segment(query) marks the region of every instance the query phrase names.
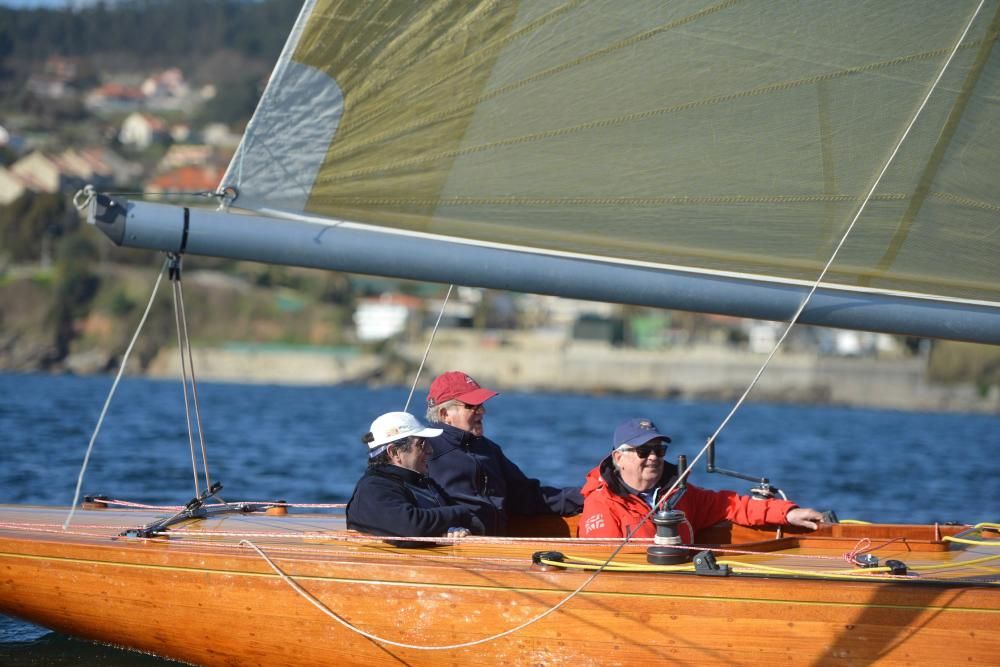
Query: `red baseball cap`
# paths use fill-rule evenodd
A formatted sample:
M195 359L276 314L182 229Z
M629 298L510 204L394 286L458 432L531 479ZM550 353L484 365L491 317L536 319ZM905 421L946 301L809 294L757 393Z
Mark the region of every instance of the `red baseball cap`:
M430 386L427 401L429 408L455 399L471 405L478 405L497 395L497 392L483 388L473 379L462 371L448 371L436 377Z

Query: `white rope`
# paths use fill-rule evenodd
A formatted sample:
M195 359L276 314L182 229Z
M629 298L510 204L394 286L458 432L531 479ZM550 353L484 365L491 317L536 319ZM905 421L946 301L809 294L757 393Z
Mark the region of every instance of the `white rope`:
M94 431L89 442L78 478L74 496L69 513L63 525L63 530L67 530L74 515L79 498L87 465L97 437L110 404L126 366L128 359L151 310L152 305L164 272L169 263L169 258L163 264L155 282L151 295L141 319L133 336L124 354L117 374L105 402Z
M584 544L588 546L617 546L622 542L620 537L537 537L481 536L473 535L462 537L437 536L433 537L405 537L372 535L350 531L336 531L316 530L296 532L285 531L265 532L207 530L200 526L189 530L183 527L173 527L161 534L168 536L252 538L289 539L300 538L310 540L317 539L334 542L353 542L371 544L379 544L389 542L425 546L455 545L462 544L470 546L491 545L554 544ZM655 538L634 538L631 543L635 546L649 546L655 544ZM499 557L490 555L491 560Z
M747 388L713 434L708 439L703 448L691 463L692 467L732 419L758 381L794 326L826 275L880 183L925 107L967 35L979 13L985 0L981 1L951 51L885 163L849 225L846 229L826 264L794 314L780 337Z
M430 351L444 313L447 304L455 285L451 284L448 289L426 347L419 366L417 370L406 402L404 406L404 412L408 411L411 402L422 371Z
M747 388L730 411L685 470L664 493L661 499L654 504L634 529L633 533L649 519L689 475L697 463L740 408L793 327L825 276L884 176L927 103L964 40L983 5L982 0L944 63L889 156L851 222L848 226L823 269L767 357ZM626 539L626 544L631 537L631 533Z
M96 192L94 186L88 183L84 188L76 192L73 197L72 202L78 211L82 211L88 207L92 199L96 196Z
M200 410L200 402L197 391L197 381L194 366L192 349L189 331L186 319L186 309L184 303L182 282L178 276L177 285L177 290L180 306L180 314L191 379L191 389L195 412L195 418L202 457L203 472L207 489L211 487L211 481L207 457L207 453Z
M184 353L184 346L180 316L177 279L172 281L172 289L174 300L174 310L178 344L178 349L180 356L180 367L182 379L182 389L190 453L194 483L194 494L196 498L200 496L199 482L195 454L192 423L189 403L186 364Z
M393 641L361 630L332 611L287 575L254 543L244 539L239 543L252 547L288 585L323 613L349 630L374 641L387 645L416 650L451 650L481 645L513 634L541 620L558 610L584 589L603 571L626 544L624 541L599 568L573 591L549 609L522 623L505 631L480 639L456 644L427 646L410 644Z

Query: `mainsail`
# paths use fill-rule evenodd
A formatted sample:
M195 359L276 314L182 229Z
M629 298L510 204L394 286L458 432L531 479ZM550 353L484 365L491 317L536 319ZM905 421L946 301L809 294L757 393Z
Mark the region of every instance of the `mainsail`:
M236 195L233 206L286 221L190 213L182 233L178 216L144 205L155 231L145 230L133 203L125 243L304 265L776 319L790 317L854 218L856 223L802 320L814 323L1000 343L1000 187L1000 53L994 48L1000 24L999 0L828 2L566 0L562 2L445 1L360 3L319 0L307 2L223 182Z

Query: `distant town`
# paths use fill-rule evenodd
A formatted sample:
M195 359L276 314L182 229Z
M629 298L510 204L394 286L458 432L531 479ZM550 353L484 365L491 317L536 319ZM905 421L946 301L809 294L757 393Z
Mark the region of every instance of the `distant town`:
M26 193L70 193L89 184L102 191L134 188L138 183L141 192L152 195L204 192L215 192L240 137L225 123L209 122L195 129L186 119L217 94L211 84L193 90L178 67L152 73L145 77L127 76L81 91L74 86L79 67L78 59L54 56L46 61L42 72L30 76L26 89L42 103L63 104L82 101L83 107L104 129L102 141L59 148L46 135L20 133L12 126L0 125L0 145L15 161L0 167L0 205L9 205Z

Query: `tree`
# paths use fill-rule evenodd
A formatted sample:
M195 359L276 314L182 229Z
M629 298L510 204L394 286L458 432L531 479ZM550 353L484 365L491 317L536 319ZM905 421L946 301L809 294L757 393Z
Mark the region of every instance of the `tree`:
M34 261L40 259L45 240L56 238L76 229L79 220L62 194L55 194L26 192L11 204L0 208L0 244L9 260L16 262Z
M76 336L75 322L89 312L91 303L100 285L100 278L89 269L97 260L97 250L91 242L78 233L64 238L58 245L58 249L52 303L49 313L49 321L54 327L54 341L50 354L43 361L43 366L51 367L65 359L69 352L71 342Z

